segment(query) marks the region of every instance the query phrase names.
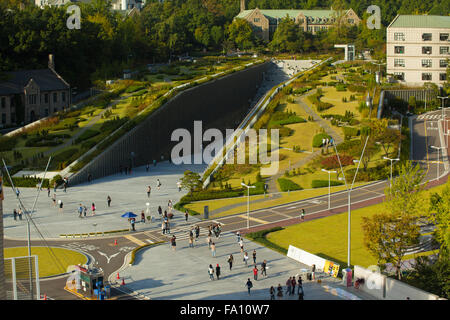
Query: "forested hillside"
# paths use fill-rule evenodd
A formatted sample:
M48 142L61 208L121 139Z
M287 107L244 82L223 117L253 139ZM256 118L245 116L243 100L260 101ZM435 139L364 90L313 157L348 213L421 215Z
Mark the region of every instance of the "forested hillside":
M149 0L140 15L126 18L122 13L111 10L107 0L94 0L89 4L78 3L81 8L81 30L69 30L66 26L68 15L65 8L48 7L40 9L22 0L0 0L0 71L30 68L41 68L46 66L48 54L52 52L55 56L57 70L71 83L82 88L90 85L91 81L119 75L124 68L143 63L167 61L170 56L204 50L220 52L237 48L262 50L268 48L276 52L304 52L329 50L336 41L354 41L358 48L370 47L382 52L385 30L368 30L363 22L359 28L345 28L314 36L295 32L289 38L281 30L292 30L292 26L287 25L278 32L272 43L268 45L255 38L248 23L232 20L238 14L240 6L239 0L168 0L161 3L157 0ZM385 27L397 13L410 14L414 13L445 14L450 12L450 1L400 0L336 0L332 1L306 0L248 0L246 4L248 9L255 8L301 8L306 9L338 7L354 9L361 18L369 16L365 11L369 5L375 4L381 7L382 23ZM19 10L19 2L25 3L23 10Z

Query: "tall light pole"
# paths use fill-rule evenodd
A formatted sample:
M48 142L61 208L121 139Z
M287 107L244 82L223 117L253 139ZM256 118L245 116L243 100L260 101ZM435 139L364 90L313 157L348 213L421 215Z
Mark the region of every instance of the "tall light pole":
M385 65L387 63L379 63L371 62L371 63L379 66L379 74L380 80L379 78L381 84L381 65Z
M445 103L444 101L450 97L448 96L445 97L441 96L437 96L437 98L441 99L442 105L441 110L442 108L442 114L443 128L444 134L446 133L448 129L447 127L447 130L445 129L445 125L446 121L445 120L444 109Z
M362 160L369 138L369 136L367 136L362 152L360 159L361 160L353 160L354 163L358 163L357 169L354 176L350 189L349 189L346 181L345 174L343 170L339 155L337 151L336 145L333 143L335 150L339 163L341 171L342 172L346 188L348 192L348 249L347 266L350 267L351 249L351 192L353 188L356 177L359 170L360 162L361 164Z
M437 178L436 178L438 181L439 177L439 151L445 148L446 147L443 147L429 146L433 149L437 150Z
M255 188L255 186L249 186L244 183L241 183L241 185L247 188L248 192L247 209L247 229L249 229L249 192L250 188Z
M393 169L393 161L397 161L401 160L398 158L392 159L387 157L383 157L383 159L388 160L391 162L390 169L390 191L392 187L392 177L393 171L392 173Z
M331 181L330 179L331 173L335 173L338 171L327 171L329 170L322 169L323 172L327 172L329 177L328 196L328 210L330 210L331 197L330 199L331 190L330 185L331 187L330 181Z

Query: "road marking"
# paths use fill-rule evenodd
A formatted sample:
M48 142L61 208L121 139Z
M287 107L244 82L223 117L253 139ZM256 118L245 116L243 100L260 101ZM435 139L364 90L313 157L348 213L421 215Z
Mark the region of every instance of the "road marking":
M266 224L270 222L263 220L249 216L248 219L252 221L259 222L257 223ZM245 214L241 214L243 215L238 215L238 217L245 219L247 219L247 215Z
M131 235L125 235L124 237L133 242L141 246L146 244L146 243L138 239Z
M146 239L147 242L151 244L155 243L149 239Z
M275 214L281 215L288 218L293 218L293 217L287 214L275 211L274 209L269 209L269 211Z
M108 265L110 261L113 257L114 257L118 255L121 252L117 252L117 253L112 255L108 257L105 253L98 251L97 251L100 255L104 256L107 260Z

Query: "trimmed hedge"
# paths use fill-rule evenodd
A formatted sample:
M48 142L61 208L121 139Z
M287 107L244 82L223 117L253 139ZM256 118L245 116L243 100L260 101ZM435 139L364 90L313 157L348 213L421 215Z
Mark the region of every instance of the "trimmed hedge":
M290 191L300 190L304 189L301 186L289 179L283 178L278 178L277 181L280 187L280 188L283 192Z
M266 235L272 232L274 232L284 230L284 228L280 227L276 227L272 228L247 234L244 236L268 248L272 249L285 255L285 253L286 255L288 250L268 240L267 241Z
M297 123L302 123L307 121L303 118L295 115L294 116L290 116L289 118L276 121L273 122L274 125L285 125Z
M78 144L84 141L96 136L100 134L100 131L89 129L86 130L86 131L82 133L79 137L75 139L75 144Z
M311 184L312 188L317 188L328 187L329 185L329 181L327 180L313 180ZM330 182L330 186L337 186L342 185L345 183L341 181L335 181L331 180Z
M332 137L325 133L320 133L316 135L315 135L313 139L312 145L313 147L318 148L322 146L322 140L325 139L332 139L330 138Z
M35 188L39 183L40 185L41 180L40 178L28 177L30 178L18 177L12 177L13 182L15 187L31 187ZM42 188L47 188L49 185L49 179L44 179L42 186ZM11 186L9 179L4 179L4 185L7 186Z

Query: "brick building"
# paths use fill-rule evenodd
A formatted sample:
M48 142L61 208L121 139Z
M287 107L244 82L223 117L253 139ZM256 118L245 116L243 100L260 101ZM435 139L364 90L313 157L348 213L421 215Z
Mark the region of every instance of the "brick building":
M53 56L49 55L49 69L29 70L7 72L4 74L0 75L0 126L19 125L29 123L50 115L54 113L65 109L70 106L70 85L55 71L54 67Z
M286 10L262 9L257 8L249 10L245 10L245 0L241 0L241 12L234 18L241 18L247 20L252 26L256 35L266 41L270 41L281 19L288 17L292 19L302 28L304 32L308 32L314 34L322 30L327 30L334 26L338 13L336 10L304 10L290 9ZM361 20L353 10L354 9L348 9L343 12L342 21L347 24L354 25L358 25Z

